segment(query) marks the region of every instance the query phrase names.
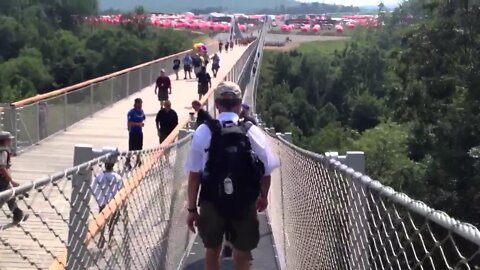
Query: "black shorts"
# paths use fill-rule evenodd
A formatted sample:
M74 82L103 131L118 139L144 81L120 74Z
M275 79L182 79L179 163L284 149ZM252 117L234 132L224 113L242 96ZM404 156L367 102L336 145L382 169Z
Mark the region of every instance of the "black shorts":
M212 64L212 70L219 70L220 67L219 64Z
M189 72L191 72L191 65L184 65L184 71Z
M159 90L157 96L158 96L158 100L161 101L165 101L169 99L169 95L168 90Z
M209 87L207 83L207 85L201 84L199 84L198 87L198 94L201 95L206 95L208 91Z
M130 132L129 135L129 151L133 151L142 150L143 148L143 133L134 133Z
M174 71L178 71L180 67L179 65L174 65L173 68Z

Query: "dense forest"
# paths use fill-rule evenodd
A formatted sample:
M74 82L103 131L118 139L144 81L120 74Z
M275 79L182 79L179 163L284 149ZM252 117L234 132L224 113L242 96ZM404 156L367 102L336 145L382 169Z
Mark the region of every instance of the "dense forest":
M331 53L292 51L288 53L267 53L261 73L261 79L258 94L257 109L265 121L281 132L293 131L295 143L316 152L355 150L362 150L366 152L367 171L369 175L434 207L463 220L479 225L480 163L479 157L480 132L480 8L471 1L433 1L427 5L422 5L420 0L411 0L404 3L391 14L381 16L384 25L377 29L359 29L345 46Z
M191 46L192 34L186 32L151 28L143 21L137 20L118 26L90 26L82 23L80 17L97 14L97 0L89 0L51 1L47 0L0 0L0 103L11 102L29 96L63 87L129 67L183 50ZM125 14L133 18L133 14Z

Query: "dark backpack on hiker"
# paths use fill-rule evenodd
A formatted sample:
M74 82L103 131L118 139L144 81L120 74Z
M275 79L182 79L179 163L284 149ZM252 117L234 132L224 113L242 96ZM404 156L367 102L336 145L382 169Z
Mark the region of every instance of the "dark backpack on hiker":
M265 172L265 168L263 163L253 151L247 133L249 129L253 124L249 122L241 122L237 125L233 124L222 126L218 120L212 120L205 123L212 132L212 137L208 153L208 160L202 176L200 200L211 202L216 206L218 211L221 216L227 219L240 219L245 218L248 214L250 209L260 194L260 182Z

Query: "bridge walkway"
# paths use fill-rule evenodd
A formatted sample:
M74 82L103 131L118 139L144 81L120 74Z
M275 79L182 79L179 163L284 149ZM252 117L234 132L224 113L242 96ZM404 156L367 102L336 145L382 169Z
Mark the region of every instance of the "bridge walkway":
M128 133L126 127L126 113L132 108L134 98L142 98L144 102L143 107L147 117L144 130L144 148L156 147L159 143L155 123L155 118L160 106L154 91L154 86L152 85L85 119L70 127L65 131L51 137L32 147L20 155L13 158L12 175L20 184L26 183L73 166L73 154L74 146L78 144L89 144L95 147L112 146L117 147L121 150L128 150ZM39 242L48 246L32 246L31 238L20 228L14 227L0 232L0 237L12 244L23 254L37 262L41 256L45 256L45 249L52 251L54 256L64 248L65 244L63 244L48 231L44 230L42 224L46 222L56 233L60 232L60 238L66 240L68 228L58 215L69 218L70 205L64 197L70 198L71 185L59 188L52 188L48 193L48 201L40 196L28 198L19 205L23 208L29 208L24 202L35 205L36 212L43 220L33 215L22 227L28 231L34 233ZM179 121L188 117L188 113L191 109L191 100L198 99L196 79L175 81L175 75L170 75L173 90L170 98L173 108L179 116ZM212 86L214 87L221 82L247 48L242 46L236 46L233 51L221 54L221 68L216 79L212 77ZM0 269L31 269L31 265L24 261L4 246L0 244ZM47 268L53 260L45 257L43 268ZM55 206L57 214L51 205ZM38 209L42 209L39 213Z

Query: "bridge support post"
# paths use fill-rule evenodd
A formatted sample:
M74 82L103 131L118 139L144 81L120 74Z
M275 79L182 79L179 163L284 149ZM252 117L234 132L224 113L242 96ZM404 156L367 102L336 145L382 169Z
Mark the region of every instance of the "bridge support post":
M90 192L89 190L92 178L92 174L91 170L83 169L73 176L72 181L71 204L68 233L67 260L66 270L81 269L88 268L82 263L90 260L84 257L87 256L87 248L84 244L88 231L88 227L90 208L89 210ZM92 159L93 157L93 149L91 145L76 145L74 149L74 166L77 166Z
M287 141L291 143L292 143L292 132L288 132L284 133L276 133L277 136L281 137Z
M348 230L348 248L347 261L350 269L354 269L367 270L371 269L368 257L369 240L368 237L368 225L367 214L368 210L367 201L367 191L366 187L357 181L354 180L352 175L347 195L348 219L351 227ZM365 172L365 163L364 152L356 151L347 151L346 155L340 157L337 152L328 152L324 154L328 159L335 159L363 175Z

